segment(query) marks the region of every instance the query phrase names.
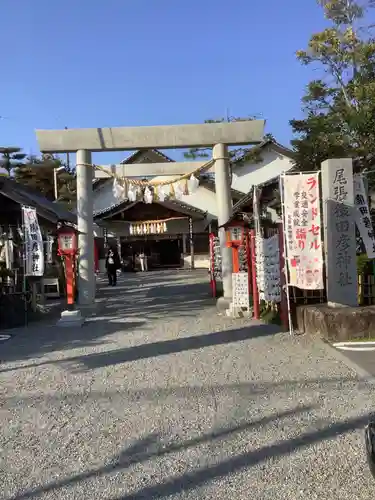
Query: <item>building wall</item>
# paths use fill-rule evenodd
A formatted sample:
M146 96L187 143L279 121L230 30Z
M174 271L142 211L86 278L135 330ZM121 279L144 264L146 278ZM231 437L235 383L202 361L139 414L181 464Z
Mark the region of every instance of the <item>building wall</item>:
M181 201L201 210L207 211L207 219L209 221L217 217L217 212L215 194L204 187L199 186L198 190L193 194L186 196L185 194L182 198ZM95 192L94 201L94 213L107 209L118 204L118 200L114 197L112 189L112 182L109 182L99 187ZM166 177L162 178L166 180Z
M117 221L107 223L107 231L108 237L119 237L130 236L129 228L130 224L127 222ZM182 219L180 220L172 220L167 223L167 234L189 234L189 224L188 219ZM193 221L193 233L199 233L204 232L207 226L207 221L203 220Z
M292 168L294 162L289 158L283 155L282 155L270 148L265 148L261 154L262 161L259 163L255 163L249 162L237 167L233 169L232 184L232 188L243 193L248 193L253 186L262 184L276 177Z
M251 162L246 163L233 169L232 184L232 188L243 193L248 193L253 185L258 185L268 181L280 175L282 172L287 171L293 166L292 160L268 147L261 152L262 162L255 164ZM181 201L199 209L207 211L207 217L208 221L218 217L216 199L216 194L203 186L199 186L198 190L193 194L183 196ZM108 182L96 189L94 199L94 212L102 211L111 207L118 203L112 192L112 182ZM169 178L173 180L174 176L165 176L161 177L156 177L155 180L161 179L165 180Z

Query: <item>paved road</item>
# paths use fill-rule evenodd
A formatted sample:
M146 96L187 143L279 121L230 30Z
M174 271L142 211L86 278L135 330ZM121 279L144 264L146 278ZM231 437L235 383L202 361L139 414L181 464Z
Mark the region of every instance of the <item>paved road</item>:
M362 376L365 377L373 378L375 383L375 351L349 351L345 350L337 349L340 354L343 358L347 360L346 363L350 366L352 366L354 370Z
M375 484L367 471L363 452L362 429L375 403L374 388L358 381L355 374L323 343L305 336L294 337L250 320L233 320L218 316L208 293L207 275L201 273L162 272L123 277L117 288L100 287L98 313L83 329L35 328L18 334L0 345L1 430L0 435L0 497L5 500L44 499L126 500L148 498L193 499L265 499L374 500Z

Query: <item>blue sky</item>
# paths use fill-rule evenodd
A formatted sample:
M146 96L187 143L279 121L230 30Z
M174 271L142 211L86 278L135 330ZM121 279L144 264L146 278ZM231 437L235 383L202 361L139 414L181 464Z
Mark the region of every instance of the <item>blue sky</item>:
M254 114L267 120L267 131L273 133L280 142L288 145L291 135L288 120L300 115L300 100L306 84L314 75L311 69L301 67L295 57L295 51L306 46L310 34L324 27L324 18L314 0L231 0L68 0L1 0L0 11L1 20L0 41L2 46L0 89L0 146L17 145L29 152L38 152L34 129L41 128L128 126L189 123L198 123L230 113L237 116ZM112 161L125 155L115 153L106 159Z

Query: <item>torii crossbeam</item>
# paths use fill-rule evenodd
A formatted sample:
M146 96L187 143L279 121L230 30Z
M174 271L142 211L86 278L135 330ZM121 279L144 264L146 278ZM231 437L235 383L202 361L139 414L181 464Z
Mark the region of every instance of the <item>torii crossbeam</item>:
M199 147L213 147L213 154L219 226L227 222L232 213L232 204L229 180L229 168L228 145L253 145L263 141L265 120L252 120L228 123L212 123L193 125L180 125L145 127L126 127L52 130L37 130L36 134L41 153L63 153L76 152L77 196L78 240L80 253L79 258L79 302L82 307L94 304L95 294L93 217L93 192L92 188L93 172L91 165L91 152L186 148ZM220 229L219 234L221 243L224 304L226 308L232 296L232 264L230 250L226 246L224 229ZM149 170L145 169L145 164L132 166L133 176L140 176L152 175L156 168L154 164L149 164ZM177 164L178 173L188 173L190 168L187 163L185 172L183 164ZM173 161L168 168L173 170Z

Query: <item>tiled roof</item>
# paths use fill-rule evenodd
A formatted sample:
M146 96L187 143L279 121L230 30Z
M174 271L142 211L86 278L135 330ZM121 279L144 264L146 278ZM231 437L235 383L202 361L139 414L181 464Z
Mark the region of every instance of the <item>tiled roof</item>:
M267 139L262 142L250 150L252 151L257 150L261 150L267 147L271 148L275 151L279 153L292 159L294 158L294 154L293 150L282 145L276 141L272 139ZM235 160L234 163L240 162L243 160L243 156L241 156Z
M208 188L211 191L216 192L215 189L215 181L213 176L205 174L203 174L199 177L200 183L201 185ZM238 191L233 189L231 189L232 195L233 198L237 198L239 199L243 197L243 192Z
M163 161L164 162L174 162L174 160L170 158L158 150L154 149L150 150L137 150L119 163L124 164L131 164L136 161L137 157L144 153L151 152L156 155L160 157ZM93 185L93 189L95 189L104 184L110 180L109 178L97 178L99 179L94 179Z
M36 209L38 215L54 223L61 222L67 222L76 223L76 216L71 212L67 210L58 203L52 202L40 194L40 192L27 186L21 184L12 179L4 177L0 177L0 194L22 205L30 206Z
M179 200L167 200L163 202L159 201L154 202L169 209L174 210L183 214L187 216L198 216L202 218L206 216L207 212L203 210L197 208L183 202ZM94 213L94 218L99 219L99 220L104 217L108 217L111 213L115 211L117 212L122 210L126 211L134 206L139 203L143 203L142 201L136 202L122 201L109 207L105 209Z
M133 153L129 156L123 160L122 159L121 164L130 164L134 162L136 160L137 156L141 155L142 153L146 153L149 151L161 157L164 161L169 162L173 162L175 161L160 151L156 149L151 149L149 150L138 150Z

